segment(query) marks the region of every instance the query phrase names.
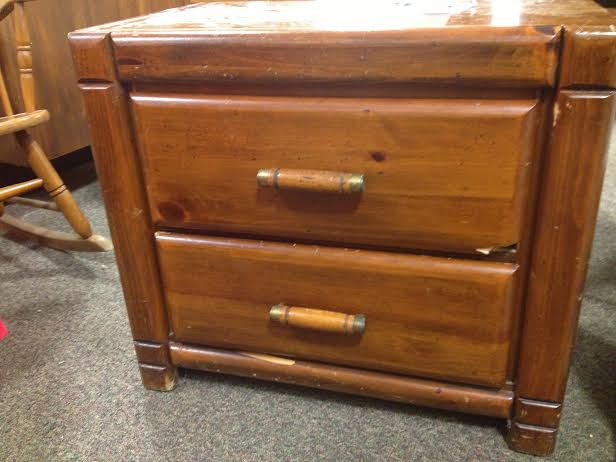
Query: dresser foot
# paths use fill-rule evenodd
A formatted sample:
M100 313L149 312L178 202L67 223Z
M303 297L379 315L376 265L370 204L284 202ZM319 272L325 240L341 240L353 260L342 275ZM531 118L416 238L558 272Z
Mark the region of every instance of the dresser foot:
M170 366L161 366L139 363L139 367L143 384L146 389L157 391L170 391L174 389L176 384L177 368Z
M514 418L510 423L507 438L508 445L516 451L540 456L550 455L554 449L561 414L562 404L560 403L542 401L523 398L517 398L514 407Z
M146 389L160 391L171 391L175 386L177 368L171 364L169 356L168 345L154 342L135 341L134 344L143 384Z
M518 452L539 456L546 456L552 453L554 449L556 440L557 429L523 424L515 422L511 422L506 439L510 448Z

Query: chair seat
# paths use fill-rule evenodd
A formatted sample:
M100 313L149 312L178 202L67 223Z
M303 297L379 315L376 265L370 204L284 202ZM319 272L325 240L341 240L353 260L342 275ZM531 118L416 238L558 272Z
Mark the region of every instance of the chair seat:
M23 130L31 128L48 121L50 117L48 110L38 110L33 112L17 114L0 118L0 136L17 132Z

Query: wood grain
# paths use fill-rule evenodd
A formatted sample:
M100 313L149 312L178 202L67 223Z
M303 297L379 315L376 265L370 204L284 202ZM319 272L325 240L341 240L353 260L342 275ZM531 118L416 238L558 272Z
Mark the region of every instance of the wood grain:
M0 188L0 202L3 202L11 198L35 189L39 188L43 186L43 180L37 178L29 181L16 184Z
M276 357L269 358L244 352L196 347L173 342L170 347L172 361L176 366L237 375L264 380L269 380L373 397L419 405L502 418L509 414L512 404L512 393L508 391L498 391L399 376L304 361L287 360L275 361Z
M38 140L51 159L88 146L91 142L82 101L76 82L76 78L67 37L68 33L77 29L144 14L186 4L185 0L60 0L36 0L24 4L25 22L30 31L32 47L31 56L32 62L33 94L37 109L47 109L51 115L50 123L33 131L34 138ZM18 94L20 76L17 63L14 20L9 16L0 26L0 67L5 72L14 106L18 112L24 111L23 100ZM26 164L14 141L7 138L0 143L0 162L22 165Z
M0 136L1 136L32 128L49 120L49 113L45 110L39 110L34 112L17 114L4 117L0 117Z
M135 340L166 343L168 336L167 318L161 291L153 239L153 231L147 208L145 196L140 178L141 173L131 140L127 103L122 88L112 83L106 84L81 84L82 93L88 112L92 130L94 153L98 174L106 204L110 229L116 250L116 257L120 273L133 336Z
M588 88L592 87L605 89L616 87L616 28L616 16L611 27L599 26L579 26L564 30L563 43L562 67L560 81L560 87L583 87Z
M515 400L514 409L514 421L524 424L539 426L550 428L558 428L562 410L562 403L557 403L532 400L523 398L519 398Z
M161 366L142 363L139 363L139 368L143 384L146 389L156 391L170 391L174 389L176 385L177 375L177 370L175 367L167 366Z
M217 33L234 32L240 29L253 34L284 30L284 32L382 30L442 28L446 30L462 26L479 26L499 28L518 25L547 26L571 25L606 26L614 25L615 10L601 7L596 0L516 0L514 4L489 0L450 0L444 4L438 2L402 3L396 0L376 2L355 3L351 9L348 4L330 5L325 10L320 3L306 4L295 1L282 1L253 3L246 1L227 1L225 9L217 5L206 7L198 5L155 15L147 19L140 18L102 26L97 29L119 31L133 30L137 33L157 31L168 33L184 29L196 35L210 29ZM208 3L195 0L190 3Z
M175 341L285 355L353 366L498 387L504 384L510 336L511 302L516 266L511 264L449 260L439 258L235 239L157 233L161 273ZM269 317L270 307L281 302L295 306L313 306L349 314L363 313L366 319L365 332L360 336L343 336L290 328L271 323Z
M426 13L391 15L392 3L380 2L372 17L363 5L330 17L305 2L197 6L73 33L75 59L102 152L102 183L119 252L119 267L127 294L153 300L147 308L127 296L144 385L153 389L171 389L178 366L300 384L510 419L507 441L514 450L545 456L554 449L604 167L607 139L614 112L614 12L590 0L521 0L519 16L504 8L510 3L478 0L470 10L451 12L463 2L449 2L447 14L435 12L430 2L396 2L395 8L424 8ZM338 194L259 187L255 175L262 170L310 171L364 174L362 194ZM314 315L314 309L335 312L337 321L361 313L366 320L363 335L344 335L304 328L324 325L322 313L299 326L272 323L269 310L276 304L299 308L301 315ZM496 261L502 248L511 249L508 263ZM409 254L408 250L443 255L432 257ZM367 22L350 20L361 11Z
M139 162L132 139L130 118L127 96L123 88L115 82L89 82L80 86L89 117L94 143L94 154L98 175L106 205L111 234L115 244L117 261L134 340L167 344L169 331L160 282L156 253L153 240L153 229L148 211ZM111 44L106 36L72 41L77 56L87 61L89 55L93 67L105 69L111 67L107 63L113 62ZM75 60L79 70L81 61ZM110 80L114 75L106 75Z
M556 429L537 426L513 422L510 427L507 436L507 441L510 447L516 451L531 454L537 456L546 456L552 453L555 447L557 431Z
M170 364L169 351L166 345L149 342L135 341L134 344L136 355L139 362L143 364L158 365L164 366Z
M554 110L554 125L544 167L532 258L517 382L517 391L520 397L560 403L563 399L574 341L589 255L591 247L605 167L607 145L614 113L615 94L611 92L561 91Z
M246 40L246 35L203 28L198 35L187 29L161 33L162 25L149 32L134 29L113 31L120 79L128 81L155 80L260 82L283 84L290 81L347 82L395 82L470 85L487 85L529 87L549 86L554 84L559 28L538 29L533 27L495 28L487 34L485 28L417 29L376 32L309 32L295 31L291 41L287 32L270 31L266 34L254 34L255 40Z
M381 245L472 253L517 243L521 232L520 218L526 206L529 173L534 166L535 100L446 100L354 98L307 98L132 94L137 135L154 222L161 226L256 234L308 240ZM364 175L366 189L362 194L336 195L258 188L254 177L261 168L282 168L358 172Z
M36 104L33 72L32 49L32 43L29 28L25 14L25 1L16 0L13 18L15 26L15 41L17 57L17 64L19 72L20 87L23 106L25 112L32 112L36 110Z

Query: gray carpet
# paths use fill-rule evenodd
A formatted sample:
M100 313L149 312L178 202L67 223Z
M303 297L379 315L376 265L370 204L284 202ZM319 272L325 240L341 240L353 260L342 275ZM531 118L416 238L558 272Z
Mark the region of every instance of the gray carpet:
M173 393L148 392L141 387L113 254L76 254L40 248L33 244L0 238L0 316L10 327L9 337L0 343L0 460L16 461L55 460L96 461L358 461L514 461L534 459L509 451L502 438L503 425L500 421L270 383L185 371ZM556 453L546 460L571 461L616 461L616 150L609 165L566 402ZM98 231L108 234L99 189L90 163L68 172L77 197ZM49 211L29 212L28 218L37 222L67 227Z

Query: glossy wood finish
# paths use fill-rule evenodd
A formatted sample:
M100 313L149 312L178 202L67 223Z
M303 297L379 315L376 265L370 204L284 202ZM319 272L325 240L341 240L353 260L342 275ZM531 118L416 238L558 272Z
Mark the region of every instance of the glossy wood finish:
M546 456L552 453L555 447L557 430L552 428L528 425L513 421L508 430L507 441L510 446L517 451L538 456Z
M76 202L74 198L36 140L27 131L21 131L16 133L16 138L23 152L25 152L25 158L27 163L32 169L36 175L44 180L44 187L65 217L68 222L77 235L83 239L87 239L91 237L93 233L90 223ZM106 250L102 248L98 250Z
M384 2L359 4L350 9L346 4L325 6L317 2L234 2L229 9L218 5L190 6L141 19L125 21L92 29L92 33L113 33L117 47L120 75L127 80L159 79L249 81L280 83L292 81L393 81L471 84L550 86L555 83L558 35L562 24L598 26L607 31L615 22L616 13L600 6L593 0L524 0L508 2L485 0L475 2L460 0L447 4L427 2ZM260 38L247 44L238 29ZM292 45L286 39L290 31L295 35ZM364 30L371 30L369 42L365 42ZM500 26L491 30L489 35L485 34L485 26ZM151 36L157 36L156 45L152 46Z
M516 392L522 398L559 403L563 401L576 331L579 312L605 168L607 144L614 115L615 92L585 91L561 91L555 105L553 127L545 165L538 214L522 338ZM557 423L545 415L547 411L537 410L531 427L518 425L519 420L514 418L513 425L508 441L516 450L540 454L548 454L554 447ZM547 420L556 423L554 427L543 426Z
M10 134L31 128L48 121L49 119L49 113L45 110L40 110L29 113L24 113L12 115L4 117L0 117L0 136Z
M501 418L508 417L512 404L512 392L492 390L392 375L304 361L299 361L265 355L257 355L245 352L196 347L172 342L170 350L172 361L176 366L237 375L260 379L313 387L345 393L349 393L420 405Z
M184 0L83 0L38 0L24 3L22 26L28 27L31 39L19 46L31 46L31 64L23 68L33 70L32 89L37 104L35 108L46 108L52 115L48 125L41 126L33 131L33 135L52 159L88 146L91 142L81 96L75 82L75 73L66 34L76 29L144 14L190 3ZM6 76L10 90L14 92L20 87L20 76L28 74L20 74L14 46L15 40L23 29L16 29L13 19L0 23L0 67L8 70ZM18 148L13 140L3 139L0 145L0 162L25 166L25 162L18 152ZM25 112L24 99L15 95L12 103L18 112ZM20 51L23 60L28 50L23 47Z
M122 87L113 81L114 73L100 76L107 81L85 83L80 86L89 115L95 148L94 153L98 174L106 204L110 228L116 247L116 255L134 339L167 346L169 330L166 311L163 300L153 239L153 229L150 219L137 156L132 141L127 97ZM153 364L159 368L141 367L145 386L157 389L172 386L175 369L166 364ZM102 69L112 69L113 56L110 42L104 38L79 44L98 59Z
M30 33L25 14L25 1L16 0L14 17L15 25L15 39L17 55L17 64L19 71L19 75L21 94L24 106L23 107L26 112L32 112L36 110L35 92L33 72L32 45Z
M7 214L0 217L0 226L4 229L38 241L61 250L104 251L112 247L110 242L103 237L93 235L90 224L37 141L30 135L29 130L49 120L49 113L45 110L34 111L35 106L32 81L32 68L30 58L31 49L28 29L24 22L23 10L26 0L19 0L14 8L17 26L16 45L18 57L18 65L21 71L20 86L21 91L17 93L22 95L28 112L15 114L3 73L0 71L0 101L2 110L7 116L0 119L0 136L13 135L10 139L15 139L19 147L19 151L26 163L42 181L44 187L54 201L57 208L63 215L78 236L46 229Z
M550 428L557 428L559 424L562 410L562 403L557 403L533 400L522 398L517 398L514 407L514 421L524 424L532 425Z
M154 223L162 226L257 234L287 238L477 253L481 250L517 244L530 172L534 162L535 100L444 100L359 98L304 98L133 94L132 98L137 134ZM362 194L318 196L314 193L258 188L254 177L259 169L272 167L353 172L364 174L365 190Z
M158 391L170 391L174 389L177 383L176 368L170 364L169 350L166 344L162 344L149 342L135 341L134 344L135 350L139 364L139 368L143 384L147 389Z
M91 29L98 32L124 32L169 34L185 31L194 34L235 33L240 29L250 34L269 33L278 31L293 32L328 31L334 32L440 28L451 29L461 26L484 26L497 28L522 25L541 26L580 25L609 27L614 24L615 10L601 7L596 0L516 0L510 3L499 0L452 0L444 2L400 2L396 0L358 3L349 8L348 4L340 3L339 5L315 2L277 1L253 3L249 0L224 2L227 6L216 5L188 7L96 27ZM191 3L208 3L196 1Z
M616 28L584 26L565 31L564 36L561 78L559 83L563 87L575 87L616 88ZM616 18L613 23L616 24Z
M157 233L161 273L174 336L177 341L292 356L354 366L498 387L504 385L510 335L511 301L516 266L510 264L462 261L386 253L224 238L215 238ZM363 313L366 318L366 330L361 336L343 336L290 328L271 323L269 316L270 307L281 302L294 306L315 307L350 314Z
M16 184L1 188L0 189L0 202L6 201L8 199L18 195L23 194L29 191L42 187L43 183L43 180L37 178L29 181Z
M439 13L437 2L380 2L375 10L360 2L345 10L304 2L267 4L245 3L196 7L82 31L73 36L80 78L87 84L125 86L132 101L132 120L124 113L110 125L127 125L124 144L137 139L140 158L122 180L149 189L153 218L143 250L148 259L153 231L163 226L161 259L173 329L160 341L138 340L136 347L146 387L164 389L177 366L250 376L509 418L509 446L519 451L545 456L554 448L601 180L607 131L612 119L616 14L591 0L522 0L518 2L453 0ZM259 169L303 169L365 174L365 191L345 196L260 188L254 178ZM361 336L322 333L271 324L268 310L276 303L366 315L366 329ZM382 206L351 225L375 190L388 193L399 171L397 206L390 221L382 221ZM498 245L507 245L509 263L496 263L502 253L481 244L494 223L501 223ZM461 294L482 268L500 266L510 272ZM401 375L412 374L491 385L492 390ZM465 223L455 215L464 206L476 227L462 238ZM484 343L456 347L431 340L452 337L458 342L481 338ZM501 200L505 219L486 219L495 200ZM507 297L484 296L486 287L509 286ZM426 242L395 227L422 226ZM276 203L266 219L255 219L254 209ZM358 240L358 224L382 225ZM407 198L418 187L423 206L409 206ZM437 253L451 259L408 255L408 250ZM137 155L133 146L117 150L120 159ZM143 266L128 261L129 281ZM526 132L504 129L513 118ZM114 44L117 60L98 42ZM139 243L118 233L117 239L139 248ZM481 151L482 133L495 143ZM396 357L411 341L420 347ZM443 199L456 197L455 207L442 207ZM173 229L195 233L181 238L169 232ZM507 299L508 308L497 309L492 302ZM425 147L425 157L409 155L418 147ZM381 329L392 313L400 321ZM497 326L502 335L485 340ZM102 169L114 169L109 155ZM221 237L202 237L198 233L218 233ZM344 245L374 250L343 250ZM399 123L413 113L413 124ZM479 124L477 114L492 114ZM110 124L95 115L96 125ZM358 112L368 102L371 113ZM121 201L108 198L110 209ZM443 128L432 129L439 116ZM166 342L176 336L169 353ZM469 200L484 198L471 208ZM425 220L431 209L436 220ZM295 245L298 240L319 245Z
M525 322L520 362L522 366L518 379L518 387L521 396L548 401L561 401L564 394L579 309L591 247L606 161L605 154L614 113L615 92L562 91L556 102L552 135L547 154L542 186L527 302ZM539 371L550 370L549 377Z
M119 75L122 80L154 80L215 81L255 82L278 84L296 80L326 82L397 82L420 83L429 81L441 84L482 84L537 87L554 84L557 49L558 28L497 28L489 38L479 29L453 29L445 35L438 29L374 32L367 41L363 32L297 32L291 44L286 33L269 33L260 40L246 42L242 35L218 31L211 35L176 32L159 36L153 48L147 32L114 31Z
M161 294L154 245L152 239L153 229L150 221L142 186L137 182L140 176L138 164L134 154L128 128L129 118L123 90L112 83L102 84L82 84L83 100L89 108L90 119L92 123L92 133L96 147L94 151L99 179L107 205L116 204L107 210L111 233L115 241L121 243L120 248L116 247L116 256L121 275L134 338L138 340L166 343L168 331L165 311Z
M170 391L175 388L177 376L177 368L170 366L161 366L143 363L139 363L139 368L143 384L147 389L155 391Z

